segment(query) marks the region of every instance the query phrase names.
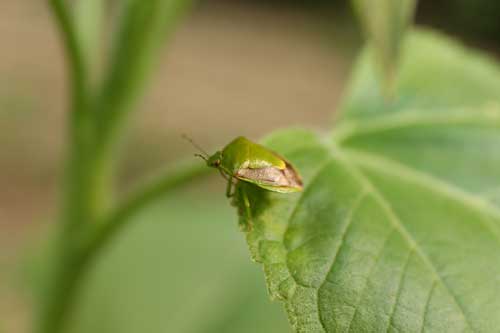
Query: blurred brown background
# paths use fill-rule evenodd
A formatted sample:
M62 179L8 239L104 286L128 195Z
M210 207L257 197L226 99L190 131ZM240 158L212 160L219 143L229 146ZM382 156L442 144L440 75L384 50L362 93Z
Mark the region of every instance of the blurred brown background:
M129 135L124 146L125 154L123 177L124 181L149 172L181 156L187 156L194 150L180 138L185 132L208 149L222 145L238 134L256 139L277 128L298 125L324 128L328 127L346 81L350 66L362 42L349 7L342 1L245 1L202 1L182 24L168 46L138 113L131 119ZM57 212L57 191L64 149L65 130L66 82L61 46L48 9L44 1L26 0L0 0L0 332L25 332L29 326L30 318L29 296L19 287L23 269L30 254L41 243ZM417 21L442 29L494 54L498 52L500 31L500 7L496 1L429 1L420 2ZM218 196L223 195L222 184L216 182Z

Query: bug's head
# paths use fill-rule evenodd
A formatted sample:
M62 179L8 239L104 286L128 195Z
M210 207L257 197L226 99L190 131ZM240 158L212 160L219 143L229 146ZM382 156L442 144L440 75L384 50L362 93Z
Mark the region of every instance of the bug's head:
M210 167L218 168L220 166L222 159L222 153L223 152L219 151L217 152L211 156L208 157L208 159L206 159L207 165Z

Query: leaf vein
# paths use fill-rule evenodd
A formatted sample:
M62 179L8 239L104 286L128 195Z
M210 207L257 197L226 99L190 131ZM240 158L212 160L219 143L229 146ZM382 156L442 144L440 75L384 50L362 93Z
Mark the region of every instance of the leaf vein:
M351 326L358 312L359 307L359 303L362 299L366 291L370 277L371 276L374 269L377 265L382 257L381 255L387 245L387 243L392 236L392 232L396 229L393 227L390 232L385 239L380 249L375 258L377 258L371 267L366 277L365 283L362 290L361 294L358 296L355 308L355 311L351 319L347 328L347 333L351 332Z
M349 162L344 156L342 160L347 164L351 166L350 170L368 190L369 189L379 203L381 207L386 213L391 222L397 230L416 252L430 270L435 279L440 283L451 297L458 308L467 326L473 331L473 328L466 314L463 306L456 295L452 291L441 276L432 262L421 249L418 244L404 226L399 217L394 211L392 207L385 197L377 190L366 176L360 171L358 167ZM339 154L342 153L338 150L334 151Z
M362 151L349 149L348 154L359 163L385 173L389 172L393 175L398 175L403 179L409 179L421 185L462 203L466 206L483 212L487 211L493 216L500 220L500 210L479 197L472 196L459 188L449 183L427 174L406 166L400 163L385 157L380 157L376 155ZM500 246L500 228L488 219L481 218L482 223L485 228L491 232L496 241Z
M391 309L390 315L389 316L387 332L388 332L391 326L395 327L394 322L393 324L394 316L399 299L402 292L404 281L406 274L409 262L415 248L411 248L405 261L403 265L401 276L398 284L398 288L396 294L395 300Z
M303 202L307 196L307 195L313 186L312 185L318 180L320 175L328 166L332 164L332 159L327 159L318 169L313 175L310 180L309 183L301 194L295 206L290 215L287 219L287 227L283 233L283 237L282 241L288 252L290 249L286 245L284 238L289 231L291 223L298 211Z
M422 326L420 332L423 333L425 329L428 316L428 312L429 310L430 304L434 290L436 286L436 280L434 280L431 286L424 309L423 317L422 322Z
M354 214L357 209L360 205L363 199L366 195L366 191L362 191L355 200L352 206L347 215L345 225L341 234L341 238L331 262L323 280L319 286L317 290L317 304L319 320L326 333L327 331L326 326L322 318L322 312L321 308L319 304L319 295L321 290L324 286L327 281L329 275L333 270L337 257L341 250L345 242L345 239L348 233L349 229L352 224Z

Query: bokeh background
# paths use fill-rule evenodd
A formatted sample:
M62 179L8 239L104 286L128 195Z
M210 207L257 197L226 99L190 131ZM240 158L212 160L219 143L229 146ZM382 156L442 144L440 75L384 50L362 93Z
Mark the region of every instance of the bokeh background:
M307 1L205 0L200 2L181 24L165 50L151 86L129 124L119 178L123 186L178 159L190 156L194 149L180 138L184 132L209 149L223 145L235 136L243 135L256 139L277 128L299 125L320 128L329 127L349 74L350 67L362 43L358 27L346 1ZM73 332L290 332L285 315L279 303L268 300L261 268L249 260L243 234L238 231L236 215L224 196L224 183L214 171L214 176L178 192L147 209L113 244L99 261L87 281L70 328ZM28 332L32 321L34 301L44 263L44 249L53 231L58 212L60 180L64 152L67 85L61 46L46 3L38 0L0 0L0 332ZM441 30L497 57L500 53L500 3L496 0L424 0L419 3L416 22Z

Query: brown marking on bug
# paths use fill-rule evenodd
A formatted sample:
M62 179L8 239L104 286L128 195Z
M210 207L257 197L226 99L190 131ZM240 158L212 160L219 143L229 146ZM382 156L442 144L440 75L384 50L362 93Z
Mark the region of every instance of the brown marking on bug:
M270 167L255 169L245 168L238 170L235 176L239 178L258 181L262 182L268 185L279 187L285 187L302 188L303 185L300 177L298 174L289 163L286 163L286 168L282 170L275 167Z

